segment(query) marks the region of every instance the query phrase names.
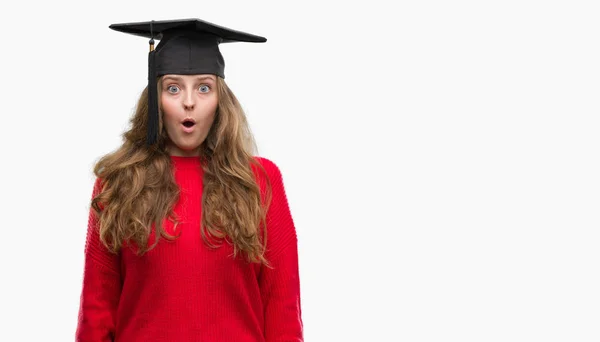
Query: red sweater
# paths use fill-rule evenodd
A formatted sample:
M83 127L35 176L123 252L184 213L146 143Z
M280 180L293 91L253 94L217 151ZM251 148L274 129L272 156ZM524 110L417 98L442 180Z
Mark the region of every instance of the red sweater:
M199 158L171 156L175 178L181 190L180 199L174 209L182 221L178 227L182 234L173 243L161 238L158 245L143 256L137 256L128 248L123 248L118 255L110 254L99 240L96 215L90 210L85 248L85 263L76 341L150 342L155 341L182 342L193 341L246 342L303 341L297 245L297 238L280 171L272 161L262 157L256 157L266 169L273 188L273 199L267 214L267 258L274 269L246 262L242 255L232 258L233 246L225 242L216 250L209 249L203 242L200 233L202 181L203 171ZM253 166L264 200L266 183L264 176ZM163 224L168 233L173 233L173 224L166 219ZM96 179L93 196L100 190L100 180Z

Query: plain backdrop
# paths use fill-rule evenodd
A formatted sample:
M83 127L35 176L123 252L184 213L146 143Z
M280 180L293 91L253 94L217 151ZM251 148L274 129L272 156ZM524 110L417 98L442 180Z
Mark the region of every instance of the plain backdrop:
M234 43L220 46L226 61L226 80L243 105L259 146L259 154L274 161L281 169L299 240L301 291L306 341L528 341L600 341L600 221L599 102L600 84L600 12L595 1L317 1L115 1L90 2L86 1L9 2L0 7L1 122L0 215L0 329L3 341L74 341L81 286L86 225L93 182L92 165L103 155L117 148L147 77L148 40L107 29L113 23L194 17L268 38L265 44Z

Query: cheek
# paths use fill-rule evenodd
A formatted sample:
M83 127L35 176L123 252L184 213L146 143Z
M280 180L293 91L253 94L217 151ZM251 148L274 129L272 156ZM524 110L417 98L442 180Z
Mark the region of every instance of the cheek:
M207 117L210 119L213 119L218 106L218 100L216 96L214 98L207 102L206 108L205 111L207 113Z
M218 99L215 95L215 97L212 104L212 112L214 113L216 110L218 106Z
M161 98L161 103L163 115L164 124L168 127L173 125L177 121L176 118L176 107L174 102L167 97L162 96L164 97Z

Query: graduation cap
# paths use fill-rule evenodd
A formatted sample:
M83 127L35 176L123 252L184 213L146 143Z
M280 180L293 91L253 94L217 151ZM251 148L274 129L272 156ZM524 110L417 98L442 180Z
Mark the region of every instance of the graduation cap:
M217 25L198 19L184 19L180 20L170 20L112 24L108 28L121 32L139 36L149 38L150 50L148 58L148 122L147 145L153 145L158 137L158 99L156 84L156 78L166 74L190 75L195 74L213 74L224 78L224 60L219 49L219 44L230 42L266 42L266 38ZM161 40L154 49L154 39Z

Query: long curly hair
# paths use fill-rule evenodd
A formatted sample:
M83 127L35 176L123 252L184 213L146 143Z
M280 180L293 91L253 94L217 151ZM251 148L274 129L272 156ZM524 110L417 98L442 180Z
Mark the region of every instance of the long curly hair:
M123 144L113 152L101 157L94 167L94 173L102 182L101 191L92 199L91 206L99 217L99 235L102 242L112 253L118 253L122 247L131 243L136 247L136 254L142 255L156 246L161 237L172 241L177 237L167 233L161 223L166 218L176 225L180 222L173 211L179 197L180 191L174 177L171 159L165 148L168 137L163 125L161 109L159 115L159 137L156 145L146 146L146 138L148 115L148 91L146 87L139 98L134 116L130 120L131 128L122 134ZM266 175L266 170L253 155L257 149L244 112L236 97L221 77L217 77L218 104L214 120L207 137L201 146L200 156L204 173L203 183L201 235L204 242L209 248L218 248L225 237L232 241L235 256L242 251L248 261L270 266L265 257L265 247L267 238L266 213L272 199L271 183L268 177L263 177L267 180L266 198L264 206L261 201L260 187L256 180L251 165L255 166ZM158 78L158 87L160 96L162 78ZM155 238L150 240L153 225ZM216 238L217 244L213 243L212 238Z

